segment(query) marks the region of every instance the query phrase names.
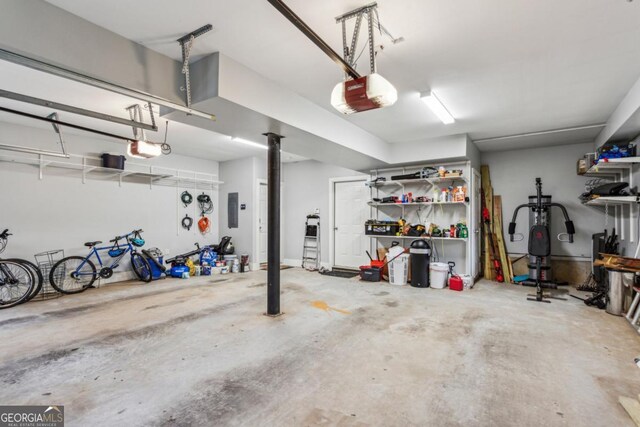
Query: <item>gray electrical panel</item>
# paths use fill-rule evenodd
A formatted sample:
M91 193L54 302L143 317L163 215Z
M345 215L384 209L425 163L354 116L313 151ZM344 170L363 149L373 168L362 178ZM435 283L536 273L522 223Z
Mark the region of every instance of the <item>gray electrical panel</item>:
M239 197L237 192L233 193L228 193L228 228L238 228L238 217Z

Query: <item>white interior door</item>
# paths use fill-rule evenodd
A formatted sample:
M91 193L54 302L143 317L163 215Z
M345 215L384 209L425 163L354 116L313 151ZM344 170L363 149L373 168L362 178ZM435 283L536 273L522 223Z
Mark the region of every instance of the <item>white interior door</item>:
M334 250L336 267L357 268L361 265L368 264L368 258L365 252L369 246L368 238L364 235L364 225L369 216L369 208L367 204L369 197L369 190L364 184L364 180L357 181L334 182Z
M259 229L258 238L259 242L258 247L258 263L267 263L267 233L268 229L267 214L267 183L260 183L259 188L258 225Z

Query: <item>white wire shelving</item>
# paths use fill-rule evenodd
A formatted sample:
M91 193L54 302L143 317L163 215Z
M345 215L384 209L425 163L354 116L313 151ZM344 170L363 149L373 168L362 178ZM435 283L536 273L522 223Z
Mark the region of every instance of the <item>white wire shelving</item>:
M39 180L43 180L48 169L68 170L77 173L83 183L90 179L116 181L121 187L124 182L148 184L150 186L157 185L194 188L199 189L215 189L222 183L215 174L137 163L127 161L124 170L102 167L100 157L70 155L68 159L51 159L42 155L32 156L9 154L2 153L0 157L0 162L28 165L37 168Z

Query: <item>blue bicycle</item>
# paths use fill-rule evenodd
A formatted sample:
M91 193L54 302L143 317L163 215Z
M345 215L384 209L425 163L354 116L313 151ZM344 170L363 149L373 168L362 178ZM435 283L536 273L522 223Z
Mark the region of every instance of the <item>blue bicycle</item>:
M92 248L86 257L72 256L64 258L55 264L52 268L49 275L51 286L61 293L68 294L80 293L90 287L98 277L107 279L111 277L125 255L130 254L132 268L138 279L149 283L152 279L152 271L147 259L137 252L135 247L142 247L145 242L141 235L143 230L139 229L122 236L117 236L109 242L114 245L103 247L98 247L101 241L86 242L85 246ZM113 260L110 265L105 266L99 252L106 252ZM92 256L96 258L100 268L99 272L91 260Z

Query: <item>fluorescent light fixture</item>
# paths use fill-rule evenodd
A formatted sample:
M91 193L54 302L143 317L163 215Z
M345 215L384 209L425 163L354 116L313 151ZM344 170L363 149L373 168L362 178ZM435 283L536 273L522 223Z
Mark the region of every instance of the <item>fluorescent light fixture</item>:
M152 143L141 140L135 140L128 143L127 154L132 157L146 159L160 156L162 152L160 144Z
M232 137L231 139L232 141L241 143L247 145L266 150L268 150L268 146L264 144L262 144L248 140L238 137Z
M420 95L422 100L432 111L444 124L451 124L455 122L455 120L453 117L433 92L427 92Z

